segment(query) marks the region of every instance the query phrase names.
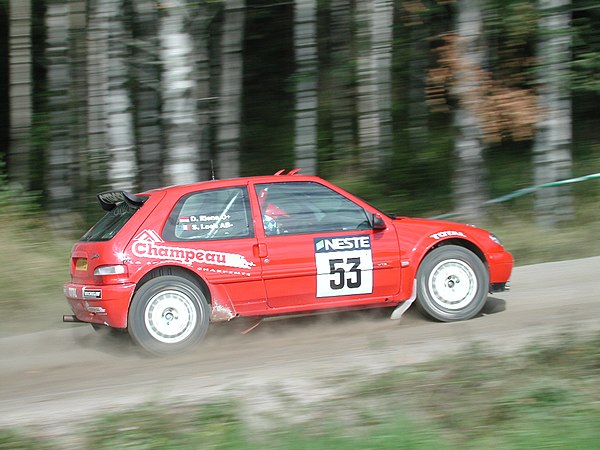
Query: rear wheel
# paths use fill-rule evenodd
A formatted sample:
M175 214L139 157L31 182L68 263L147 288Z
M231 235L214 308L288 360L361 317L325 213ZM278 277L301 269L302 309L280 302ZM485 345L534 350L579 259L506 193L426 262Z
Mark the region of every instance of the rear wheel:
M186 278L170 275L155 278L142 285L134 296L129 312L128 325L128 330L134 342L150 353L158 355L162 355L180 352L198 343L206 334L209 324L210 309L207 301L202 291L196 283Z
M447 245L435 249L424 258L417 272L417 307L426 316L433 319L446 322L470 319L478 314L486 303L489 284L489 275L483 262L472 252L462 247L453 245Z

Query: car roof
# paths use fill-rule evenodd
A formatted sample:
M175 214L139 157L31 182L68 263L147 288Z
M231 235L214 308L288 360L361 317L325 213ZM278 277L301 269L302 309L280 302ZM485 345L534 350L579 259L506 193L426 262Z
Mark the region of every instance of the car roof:
M197 190L212 189L235 186L245 185L249 183L262 183L285 182L315 181L328 183L320 177L309 175L300 175L293 171L288 174L279 173L272 175L268 175L241 177L226 179L217 179L182 185L173 185L154 189L138 194L139 195L149 194L167 191L176 191L187 192Z

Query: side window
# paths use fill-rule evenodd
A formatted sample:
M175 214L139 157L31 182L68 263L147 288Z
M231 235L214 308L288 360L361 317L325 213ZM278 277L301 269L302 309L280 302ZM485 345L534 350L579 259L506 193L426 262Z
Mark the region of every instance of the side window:
M189 194L181 198L171 213L163 232L163 238L168 241L212 240L249 237L253 236L253 230L249 202L246 188L240 187L202 191Z
M286 234L300 234L333 231L370 229L366 211L345 197L320 184L311 182L283 182L281 183L260 184L255 186L259 201L265 232L267 236Z

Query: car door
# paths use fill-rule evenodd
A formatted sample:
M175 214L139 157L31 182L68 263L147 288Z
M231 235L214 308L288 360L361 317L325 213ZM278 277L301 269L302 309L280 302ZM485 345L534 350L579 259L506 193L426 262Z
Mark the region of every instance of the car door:
M176 262L188 266L214 286L219 285L222 289L218 292L226 292L238 312L265 309L266 305L264 286L261 275L261 263L257 253L257 245L247 186L242 185L200 190L186 194L177 201L163 229L162 238L149 230L141 233L133 248L148 253L150 258Z
M385 300L399 291L400 269L398 243L393 226L382 230L373 230L367 210L329 187L313 181L285 181L280 182L256 184L254 188L260 211L262 230L257 230L257 236L262 252L262 270L268 305L286 312L299 310L372 303Z

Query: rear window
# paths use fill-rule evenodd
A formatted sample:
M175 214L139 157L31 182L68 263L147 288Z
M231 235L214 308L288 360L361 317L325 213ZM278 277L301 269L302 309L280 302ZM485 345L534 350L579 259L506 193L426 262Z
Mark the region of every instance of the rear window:
M117 233L128 221L134 214L138 210L123 202L117 205L114 209L108 212L79 240L82 241L91 242L100 241L107 241L113 238Z
M163 232L163 238L168 241L193 241L227 239L252 237L254 233L247 190L244 186L201 191L188 194L180 199L171 214Z

